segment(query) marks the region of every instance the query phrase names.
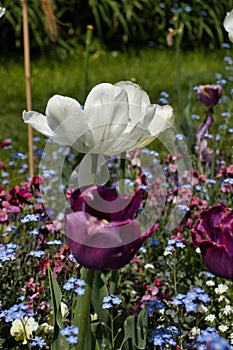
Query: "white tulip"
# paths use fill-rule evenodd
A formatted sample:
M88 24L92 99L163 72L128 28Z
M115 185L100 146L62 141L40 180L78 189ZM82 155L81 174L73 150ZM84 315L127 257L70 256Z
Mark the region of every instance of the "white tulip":
M93 150L93 153L107 155L117 154L134 149L138 147L143 147L149 143L173 123L173 110L171 106L160 106L155 104L151 104L148 95L138 85L131 82L120 82L114 85L107 83L103 83L96 86L92 89L87 97L83 108L77 101L71 98L58 95L53 96L48 102L46 109L45 115L33 111L23 112L23 118L25 123L29 124L38 131L61 144L72 146L81 153L86 153Z
M227 13L223 23L225 29L229 34L228 33L230 41L233 42L233 10L231 10L231 11Z
M2 17L5 13L5 8L0 7L0 17Z

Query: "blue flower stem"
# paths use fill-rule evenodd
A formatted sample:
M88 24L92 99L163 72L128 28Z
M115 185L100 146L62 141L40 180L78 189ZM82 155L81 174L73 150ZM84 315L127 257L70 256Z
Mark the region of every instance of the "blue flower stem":
M85 347L86 339L86 335L90 333L88 329L87 329L90 322L88 322L88 317L90 317L90 308L91 294L94 276L94 270L92 270L82 267L81 275L81 279L85 281L86 282L85 289L85 294L81 296L78 297L78 300L76 308L77 309L75 313L73 323L78 326L79 330L78 341L76 348L76 350L86 350Z
M114 331L114 321L113 316L111 311L111 341L112 349L113 349L115 348L114 344L115 346Z
M119 187L119 191L121 194L124 193L124 187L125 171L126 161L125 156L126 158L126 152L122 152L121 154L120 163L120 176Z

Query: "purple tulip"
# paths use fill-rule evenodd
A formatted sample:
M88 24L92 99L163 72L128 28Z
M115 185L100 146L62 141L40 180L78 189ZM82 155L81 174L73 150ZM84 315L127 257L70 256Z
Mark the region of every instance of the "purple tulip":
M233 280L233 210L228 209L224 204L220 203L208 208L202 211L199 219L192 230L192 238L194 246L200 248L204 261L207 266L212 273L218 276Z
M109 270L118 269L129 263L136 253L151 234L160 226L157 223L150 227L142 236L140 226L136 219L138 211L143 202L143 189L138 189L133 196L124 194L119 195L116 189L102 186L92 186L74 191L71 195L71 208L66 211L66 225L65 225L67 241L76 260L83 266L91 269L100 270Z
M222 95L222 86L218 84L214 84L216 85L201 85L198 87L197 94L198 99L200 99L207 107L211 107L215 106L218 102Z

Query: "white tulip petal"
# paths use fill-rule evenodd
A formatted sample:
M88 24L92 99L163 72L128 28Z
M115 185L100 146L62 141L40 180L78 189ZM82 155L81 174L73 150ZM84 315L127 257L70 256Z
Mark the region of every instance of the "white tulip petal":
M109 139L114 140L120 137L125 129L127 125L128 121L128 104L124 103L113 103L111 104L107 104L100 106L93 107L83 111L89 120L89 126L93 136L96 145Z
M123 88L127 93L128 97L129 104L134 104L141 105L144 107L150 104L150 100L148 95L145 91L141 89L139 85L131 82L132 81L121 81L117 83L114 86Z
M123 82L125 81L121 81L117 83L116 82L115 86L120 87L125 90L128 96L129 108L129 119L135 123L139 121L143 118L143 112L148 104L149 105L150 105L150 101L149 97L145 91L140 88L140 86L129 81ZM141 109L141 112L138 108L139 105Z
M23 119L25 123L31 125L34 129L48 137L55 137L55 135L53 131L50 128L48 124L46 116L37 112L31 111L25 112L27 111L23 111Z
M225 30L229 33L229 37L230 41L232 41L233 43L233 10L228 13L227 14L225 18L223 23Z
M107 83L103 83L96 86L92 89L87 97L84 105L84 109L93 108L93 107L105 104L111 104L117 102L128 104L128 99L127 94L122 88L116 87L114 85Z
M167 105L163 106L158 105L154 105L156 106L154 117L148 127L150 131L151 135L156 137L158 135L166 129L172 125L174 118L173 112L173 108L171 106Z
M77 115L77 119L78 118L81 108L80 104L75 99L59 95L55 95L51 98L50 98L47 104L46 111L45 113L48 119L48 124L52 130L54 130L62 123L68 118Z

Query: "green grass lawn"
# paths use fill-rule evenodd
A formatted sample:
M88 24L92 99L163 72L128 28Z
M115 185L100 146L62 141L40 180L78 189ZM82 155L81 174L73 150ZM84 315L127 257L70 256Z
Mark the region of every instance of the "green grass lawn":
M169 103L175 108L177 120L180 120L177 103L176 67L175 52L171 50L158 51L154 49L147 49L126 53L100 51L90 57L89 71L88 90L98 83L105 82L114 83L121 80L135 79L148 93L152 103L158 103L161 91L166 91L170 94ZM31 63L32 109L43 113L48 100L53 94L60 94L72 97L83 103L84 59L84 54L64 60L47 58L34 59ZM16 57L10 60L1 59L0 70L0 78L1 84L0 89L0 112L1 132L0 139L12 138L19 151L27 151L27 127L22 121L21 116L26 104L25 97L24 68L23 57ZM215 76L216 72L224 72L224 63L223 58L228 52L223 49L218 51L194 52L186 52L181 54L181 71L180 78L182 93L182 105L185 106L190 86L217 82ZM194 92L193 101L195 105L196 98Z

